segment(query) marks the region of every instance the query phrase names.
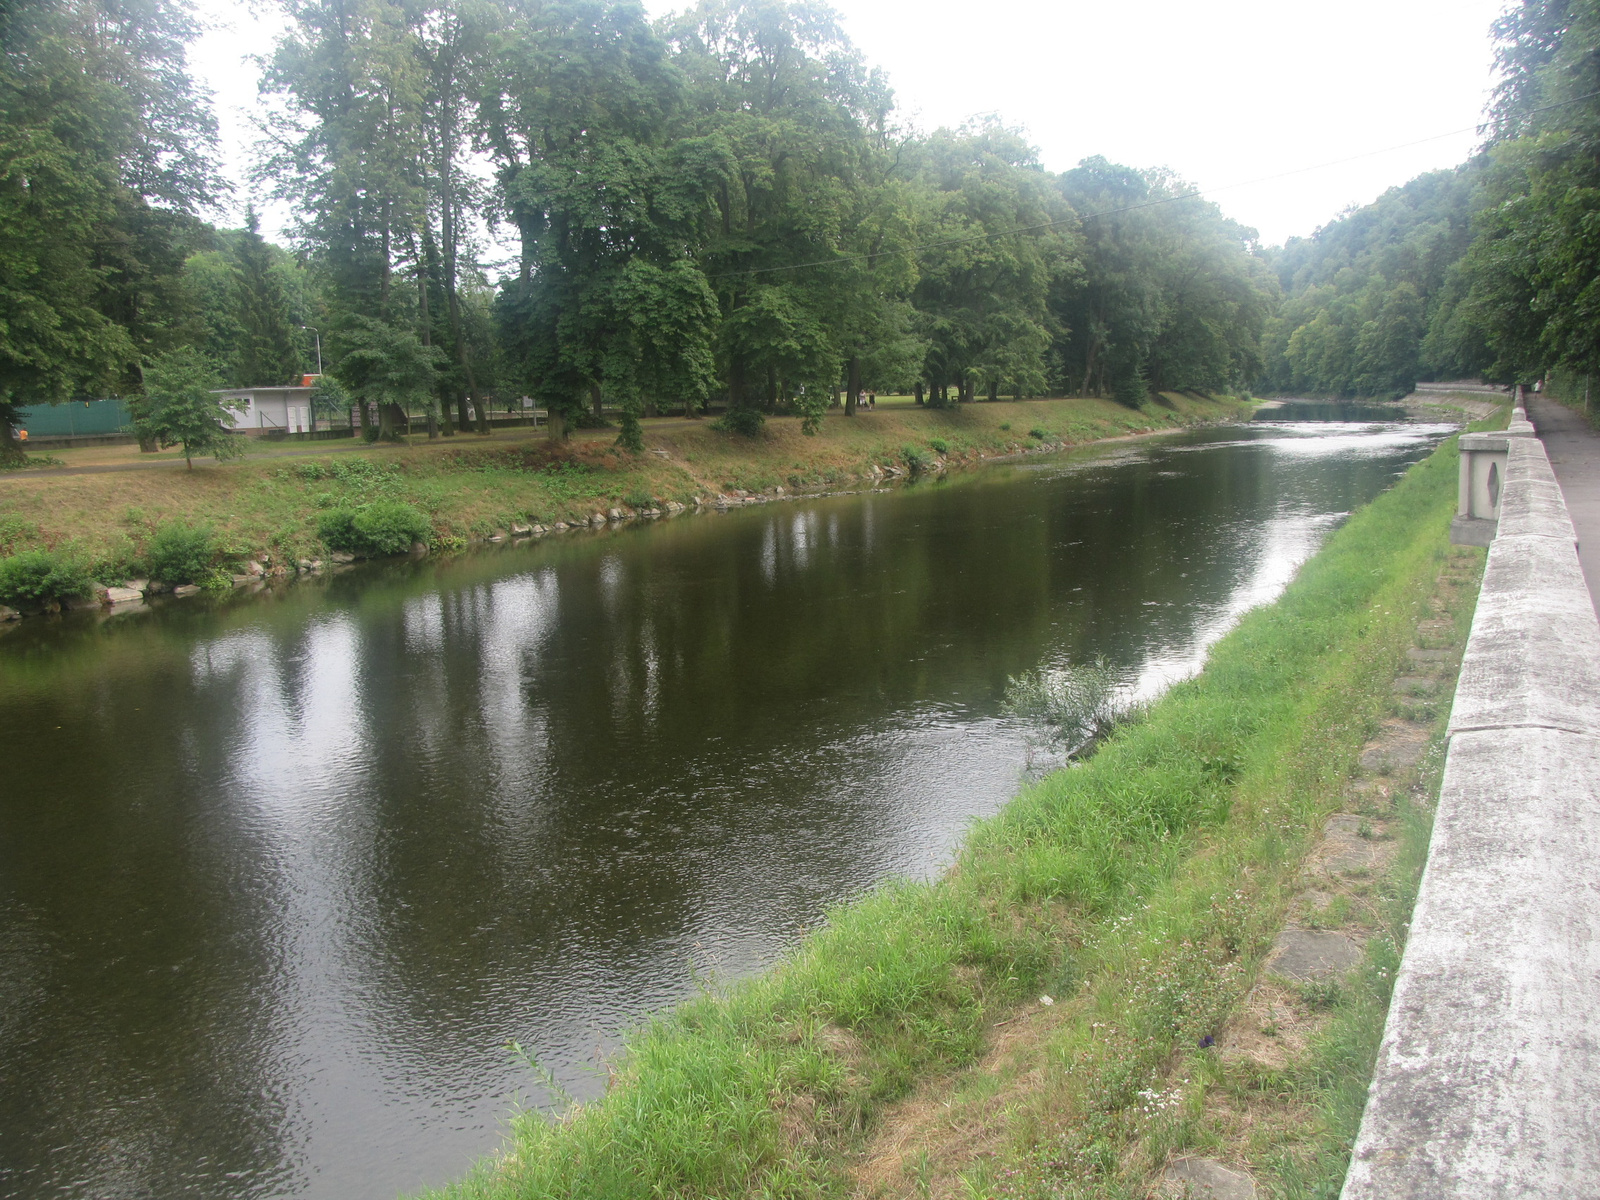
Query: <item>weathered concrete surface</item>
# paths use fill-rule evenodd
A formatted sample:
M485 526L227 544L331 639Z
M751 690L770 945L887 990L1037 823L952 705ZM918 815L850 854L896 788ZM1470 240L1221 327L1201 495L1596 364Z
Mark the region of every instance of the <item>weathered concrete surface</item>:
M1451 735L1473 729L1544 727L1600 735L1600 626L1576 555L1567 514L1546 509L1544 493L1530 477L1545 458L1538 441L1513 443L1500 531L1490 552L1470 638L1463 659L1449 729ZM1513 523L1524 532L1510 534Z
M1365 771L1377 773L1392 773L1416 766L1427 750L1429 741L1427 728L1403 721L1390 721L1385 723L1378 736L1364 748L1359 759L1359 765Z
M1487 519L1458 516L1452 519L1450 541L1452 545L1475 546L1486 548L1492 543L1496 531L1497 521Z
M1382 842L1362 832L1371 824L1363 818L1347 814L1339 814L1330 818L1325 826L1322 840L1310 857L1309 867L1333 875L1370 873L1392 855L1393 842Z
M1506 490L1449 724L1449 745L1431 848L1344 1194L1345 1200L1459 1200L1507 1197L1600 1197L1600 624L1573 545L1572 526L1537 439L1517 439L1510 444Z
M1592 1197L1600 1194L1600 1023L1600 738L1556 730L1527 729L1510 738L1502 731L1468 732L1452 739L1427 866L1369 1100L1343 1196L1348 1200L1454 1197Z
M1191 1200L1254 1200L1257 1193L1252 1179L1246 1174L1227 1168L1212 1160L1196 1158L1183 1158L1175 1161L1166 1169L1164 1194L1173 1197L1185 1197Z
M1335 981L1341 978L1362 959L1361 945L1341 932L1286 929L1279 933L1266 965L1268 971L1295 982L1308 983Z
M1496 533L1496 537L1535 536L1560 538L1576 544L1577 536L1567 512L1561 490L1554 479L1520 478L1513 472L1519 467L1526 468L1528 459L1536 456L1526 443L1518 443L1520 449L1514 454L1518 461L1508 468L1509 477L1502 495L1502 514Z

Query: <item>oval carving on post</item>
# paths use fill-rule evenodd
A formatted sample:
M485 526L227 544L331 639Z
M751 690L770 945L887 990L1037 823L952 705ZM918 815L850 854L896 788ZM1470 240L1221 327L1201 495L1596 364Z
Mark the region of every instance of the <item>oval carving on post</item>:
M1491 461L1487 481L1491 510L1494 515L1498 516L1500 489L1500 481L1497 463Z

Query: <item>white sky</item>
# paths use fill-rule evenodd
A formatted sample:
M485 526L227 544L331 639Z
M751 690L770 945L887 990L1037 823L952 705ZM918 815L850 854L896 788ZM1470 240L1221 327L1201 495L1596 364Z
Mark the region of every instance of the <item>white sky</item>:
M1029 0L835 0L848 32L870 62L886 69L905 114L925 129L992 112L1027 131L1049 169L1061 170L1094 153L1136 167L1166 166L1209 191L1229 215L1258 229L1266 243L1309 234L1352 204L1361 204L1424 171L1461 162L1471 151L1492 81L1489 27L1503 0L1148 0L1138 4ZM251 192L243 182L258 73L247 57L268 50L278 21L222 0L197 0L203 16L217 25L192 50L192 66L215 93L230 174L239 184L239 208ZM268 207L264 222L270 234L284 215ZM653 13L682 5L646 0Z

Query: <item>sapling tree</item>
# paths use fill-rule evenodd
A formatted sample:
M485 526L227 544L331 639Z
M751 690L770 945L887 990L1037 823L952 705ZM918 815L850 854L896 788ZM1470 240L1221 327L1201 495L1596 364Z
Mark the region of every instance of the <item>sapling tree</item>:
M1128 695L1121 675L1102 658L1091 663L1071 664L1055 669L1041 669L1007 679L1004 706L1009 715L1029 720L1039 729L1046 745L1070 758L1089 752L1118 725L1134 716L1139 710Z
M230 431L230 414L244 409L247 402L218 394L219 376L214 364L190 347L182 347L159 356L144 367L144 399L135 425L141 438L148 437L164 448L180 444L190 470L194 454L210 454L219 461L243 455L242 438Z

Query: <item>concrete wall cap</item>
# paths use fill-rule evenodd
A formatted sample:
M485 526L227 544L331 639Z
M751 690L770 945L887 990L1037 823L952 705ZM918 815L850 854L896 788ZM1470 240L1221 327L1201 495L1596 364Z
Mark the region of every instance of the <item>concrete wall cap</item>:
M1600 1178L1600 1041L1593 1029L1594 998L1600 990L1600 903L1596 903L1593 865L1600 850L1600 739L1555 730L1530 730L1514 739L1490 731L1458 735L1451 744L1429 856L1366 1109L1343 1192L1343 1200L1374 1200L1595 1195Z
M1511 443L1500 512L1449 723L1449 743L1430 849L1362 1123L1342 1194L1344 1200L1471 1200L1542 1196L1600 1196L1600 1034L1594 1014L1600 987L1600 745L1600 626L1574 549L1571 521L1541 442Z
M1542 443L1536 439L1508 443L1507 481L1527 478L1544 480L1554 483L1556 478Z
M1560 488L1553 480L1509 478L1504 485L1501 494L1499 523L1501 536L1535 536L1555 538L1571 543L1576 543L1576 535Z
M1506 537L1507 517L1503 506L1499 534L1492 545L1468 644L1464 655L1449 725L1451 735L1471 728L1548 727L1600 735L1600 631L1571 541L1548 537Z

